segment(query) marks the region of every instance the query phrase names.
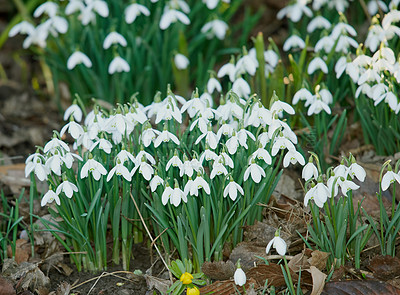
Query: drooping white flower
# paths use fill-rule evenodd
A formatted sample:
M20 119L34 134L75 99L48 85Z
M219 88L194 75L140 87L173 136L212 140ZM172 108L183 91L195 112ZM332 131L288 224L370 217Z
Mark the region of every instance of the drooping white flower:
M223 163L223 160L218 158L214 161L213 166L213 168L210 174L210 178L212 179L216 177L215 176L223 174L226 175L228 174L228 172L226 168Z
M9 37L13 37L17 35L18 34L24 34L31 35L34 31L35 30L34 26L30 23L26 21L22 21L11 28L8 34Z
M306 181L314 177L315 180L317 180L318 176L318 171L317 167L313 164L312 157L310 157L310 159L308 163L303 167L302 174L302 178Z
M163 185L164 184L164 180L159 176L158 177L157 171L150 182L150 187L152 192L154 192L157 188L159 185Z
M297 47L302 49L305 47L305 43L300 37L296 35L292 35L286 40L283 46L283 50L285 51L289 51L292 47L293 48Z
M314 59L310 61L307 71L309 75L313 74L315 71L319 69L320 70L324 73L327 74L328 72L328 68L325 62L322 58L318 57L315 57Z
M168 121L172 119L173 117L178 123L182 123L182 114L179 108L170 101L167 103L166 103L162 110L157 113L155 123L157 124L161 122L166 120Z
M272 161L272 159L268 151L264 148L263 149L261 144L260 144L258 149L251 155L250 160L255 159L255 158L263 160L267 165L271 165Z
M303 13L308 17L312 17L313 14L311 9L307 6L308 0L298 0L283 8L278 12L277 17L279 19L281 19L286 16L288 18L293 22L295 23L299 21L302 17Z
M295 150L293 150L289 149L284 158L283 163L283 164L285 168L289 166L289 163L293 164L293 165L297 163L298 162L302 165L306 164L305 163L304 157L298 152Z
M307 26L307 32L310 33L314 32L317 29L328 29L331 27L331 23L324 17L320 15L315 17L309 22L309 23Z
M390 184L397 182L400 183L400 175L392 171L390 165L389 168L387 172L383 175L381 183L382 190L385 191L389 188Z
M206 34L207 38L211 39L215 36L220 40L226 39L225 38L226 33L229 28L227 24L223 21L217 19L206 23L201 29L202 33Z
M27 177L32 173L30 172L34 172L37 177L40 181L43 181L47 179L47 175L51 173L50 172L48 168L46 167L44 158L41 154L37 153L34 154L29 156L26 160L25 173L25 177Z
M149 17L150 13L149 9L145 6L137 3L132 3L125 8L125 19L126 23L130 24L134 22L138 16L142 14Z
M69 146L66 143L54 136L44 147L44 148L43 152L46 153L50 151L52 153L59 148L68 152L70 151L70 150Z
M63 126L61 130L60 131L60 137L62 137L67 131L75 140L78 139L84 132L84 131L81 125L77 123L72 119L70 122Z
M48 192L44 195L41 201L41 205L42 207L49 203L53 203L51 202L55 201L57 205L60 205L60 199L58 195L53 191L51 187L50 187Z
M249 96L251 92L251 90L249 84L241 77L234 81L232 87L232 91L236 93L239 97L243 97L247 99Z
M206 143L206 148L204 152L201 155L199 159L200 164L202 164L204 160L208 161L215 160L219 157L218 156L215 152L210 150L208 145Z
M110 154L111 152L112 147L113 147L111 143L106 139L102 138L100 138L90 147L89 151L92 152L94 148L98 146L98 148L104 151L105 153Z
M304 200L304 205L307 206L310 200L314 200L315 204L321 209L329 197L330 199L331 193L329 189L326 185L321 182L318 182L316 186L312 187L306 194Z
M242 187L234 181L232 177L230 177L230 181L229 182L226 186L223 193L224 198L226 198L228 195L229 193L229 197L230 197L232 201L235 201L237 197L237 195L238 191L241 195L244 195L244 191Z
M88 56L86 55L80 51L75 51L68 59L67 63L67 67L70 71L71 70L77 66L78 64L82 64L89 68L93 67L92 66L92 63Z
M359 181L364 182L366 176L366 172L363 167L358 164L355 162L354 162L349 166L348 171L348 175L352 176L350 177L352 178L356 177Z
M117 32L113 31L108 34L104 40L103 45L104 50L108 49L113 45L118 44L124 47L128 46L127 45L127 42L124 36L123 36Z
M116 72L130 72L130 67L127 61L119 56L116 56L110 63L108 69L108 73L111 75L115 73Z
M211 149L216 149L218 144L218 136L212 131L211 126L209 123L208 130L208 131L200 135L197 139L195 143L195 145L199 144L200 141L204 138L205 138L206 145L207 143Z
M107 173L107 171L102 164L91 158L89 154L89 158L86 162L82 167L81 172L81 176L80 174L81 179L88 177L89 172L90 172L95 180L98 181L102 175L106 175Z
M168 171L171 165L174 167L178 167L180 170L183 165L183 164L179 157L178 158L177 150L175 150L174 155L167 163L166 167L166 171Z
M140 161L132 170L130 174L132 176L134 175L137 169L139 169L139 173L148 181L152 178L152 176L154 173L154 169L151 165L147 163L146 158L147 157L143 156Z
M180 142L178 138L173 134L166 129L166 124L164 129L158 136L154 141L154 147L156 147L156 148L163 142L169 142L171 139L175 144L180 145Z
M218 93L222 91L222 87L220 83L216 78L212 76L208 81L207 84L207 89L208 93L212 94L216 89Z
M182 70L187 69L190 63L188 58L184 55L180 53L177 53L174 57L174 61L175 65L178 70Z
M229 62L221 67L218 72L217 75L218 78L221 78L225 76L225 75L229 76L230 81L233 82L235 81L236 72L236 68L233 62Z
M247 180L249 177L250 174L254 182L259 183L261 180L261 178L266 176L265 172L259 165L255 163L254 159L253 158L252 163L250 163L248 167L245 171L244 176L244 181L248 181Z
M271 248L271 245L274 249L275 248L279 255L283 256L286 254L287 246L286 242L281 238L279 237L280 233L279 228L275 233L275 237L268 243L266 249L266 253L268 254Z
M278 135L280 136L276 136L274 142L273 147L272 145L271 155L274 156L278 153L279 150L282 150L287 148L289 150L295 150L295 146L294 145L289 139L284 136Z
M57 196L58 195L63 191L68 198L72 198L74 192L78 192L78 189L76 185L71 182L67 180L65 180L57 187L56 192Z
M241 287L241 286L245 285L246 281L246 275L242 269L241 270L240 263L236 270L234 274L234 280L235 284Z
M166 7L162 16L161 15L160 24L159 22L160 29L165 30L173 23L177 22L178 21L186 25L190 24L190 20L187 16L187 15L180 11L173 9L168 9L168 7Z
M81 109L78 105L74 103L65 110L64 117L63 116L64 121L67 121L70 117L72 115L74 117L75 121L80 122L82 119L83 114Z
M193 190L195 196L198 196L198 190L202 188L203 188L204 192L208 195L210 195L210 188L208 183L204 179L198 171L196 178L193 182L193 186L195 187L195 190Z
M341 189L343 195L346 196L348 191L352 190L356 190L361 186L359 186L353 182L349 180L345 179L341 177L339 177L337 182L339 185Z
M37 18L41 16L42 14L46 14L50 17L54 17L57 14L58 8L59 7L57 3L49 1L47 1L37 7L33 14L34 17Z
M128 182L131 181L132 177L130 172L129 171L119 159L117 159L116 164L110 171L108 174L107 178L107 182L109 182L111 180L114 175L121 176L127 180Z

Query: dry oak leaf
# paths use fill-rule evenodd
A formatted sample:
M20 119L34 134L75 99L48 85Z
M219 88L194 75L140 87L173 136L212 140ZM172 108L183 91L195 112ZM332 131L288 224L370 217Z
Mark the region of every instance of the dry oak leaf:
M329 282L325 285L322 295L383 295L381 294L390 295L400 295L400 290L387 283L378 281L370 280L363 281L359 280L351 280L349 281L343 281Z
M321 294L323 289L324 289L325 282L327 275L323 273L317 268L315 266L311 266L309 271L308 269L307 271L311 273L313 284L311 295L319 295Z
M217 281L210 285L200 288L200 294L212 294L225 295L238 294L238 290L240 292L239 293L244 295L244 289L249 290L252 286L257 285L257 281L252 278L248 278L245 285L241 287L235 285L234 280L218 281Z

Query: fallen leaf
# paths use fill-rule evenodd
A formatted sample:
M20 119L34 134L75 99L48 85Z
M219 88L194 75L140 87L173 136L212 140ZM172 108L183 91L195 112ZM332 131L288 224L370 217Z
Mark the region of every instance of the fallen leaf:
M31 250L30 247L30 243L23 239L19 239L16 241L15 248L15 260L18 264L28 261L30 254ZM12 248L10 244L7 249L7 253L8 257L12 258Z
M233 277L236 269L234 263L230 260L227 261L209 262L208 261L204 262L202 266L201 265L201 270L209 279L216 280L227 280Z
M70 294L71 286L69 283L65 282L61 282L59 286L57 288L55 292L51 292L55 295L68 295Z
M356 280L352 280L348 281L329 282L325 285L322 295L383 295L381 294L390 295L400 295L400 290L394 287L387 283L378 281L368 280L364 281Z
M371 259L369 266L368 264L368 269L369 269L373 272L375 277L386 281L387 280L394 278L400 275L400 259L396 257L394 257L387 255L386 256L378 255Z
M315 266L311 266L309 272L311 273L313 284L312 291L311 295L320 295L323 289L324 289L325 281L327 275L323 273L317 268Z
M170 286L170 281L168 280L162 279L152 276L148 275L144 275L144 277L146 280L147 285L150 290L154 289L158 290L161 294L167 294L167 292Z
M16 292L13 287L12 283L6 279L0 276L0 295L15 295L16 293Z
M248 278L245 285L244 284L244 288L239 286L235 285L234 280L218 281L217 281L210 285L200 288L200 294L212 294L225 295L238 294L238 292L241 294L245 294L244 289L248 290L250 287L255 285L258 283L252 278Z
M252 243L248 242L241 242L234 248L230 256L230 260L234 263L240 258L241 267L245 272L253 267L258 263L256 262L261 262L261 259L257 258L257 256L266 258L267 256L265 251L265 247L263 247L257 246Z
M281 266L276 264L270 263L269 265L263 264L255 267L249 270L246 274L248 278L253 278L260 286L264 286L266 280L268 279L268 286L272 285L276 287L284 286L286 285L284 277L282 271ZM298 281L298 275L291 271L291 274L293 281Z
M316 250L311 252L311 258L308 259L309 264L312 266L314 266L320 270L322 270L326 268L326 264L329 256L330 256L330 253L326 252L318 251L320 250Z
M295 272L297 272L301 269L303 270L309 268L310 266L310 264L308 260L309 256L305 255L304 251L294 256L288 263L289 268Z

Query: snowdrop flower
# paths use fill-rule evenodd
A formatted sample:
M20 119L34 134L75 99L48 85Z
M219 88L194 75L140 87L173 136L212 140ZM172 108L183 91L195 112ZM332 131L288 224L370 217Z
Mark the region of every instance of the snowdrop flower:
M69 152L70 150L70 149L66 143L56 137L56 135L54 135L54 136L45 146L43 152L46 153L50 151L52 153L59 148L61 148L61 149Z
M140 137L142 144L146 147L148 147L161 133L161 132L155 129L151 128L151 126L149 123L148 125L144 131L142 133Z
M75 120L75 121L80 122L82 119L83 114L81 108L75 103L73 104L65 110L64 117L63 116L64 121L67 121L71 116L72 115Z
M137 163L139 163L143 157L153 165L157 164L153 156L147 152L145 151L143 146L141 146L141 148L135 159Z
M232 176L230 176L230 180L228 184L225 188L223 194L223 195L225 199L228 195L228 193L232 201L235 201L237 197L238 192L242 195L244 195L244 191L242 187L233 180Z
M259 147L251 156L249 160L250 163L255 158L263 160L267 165L271 165L272 161L272 159L269 153L266 149L262 147L261 143L259 143Z
M370 15L374 15L378 13L380 8L383 12L387 12L388 10L388 8L384 1L378 0L376 1L372 1L368 2L367 7L370 14Z
M322 208L325 203L330 196L330 191L328 187L321 182L318 182L316 186L313 187L306 193L304 201L304 205L307 206L310 200L314 200L315 204L320 208Z
M218 137L212 130L211 124L209 123L207 132L205 133L204 133L198 137L195 143L195 145L199 144L200 141L205 137L206 144L212 149L216 149L218 144Z
M180 167L180 177L183 177L183 175L186 175L190 177L193 175L193 170L194 170L191 162L184 153L183 159L184 158L183 164Z
M42 48L46 48L46 40L48 36L50 28L49 27L50 23L46 22L44 22L36 27L31 33L29 33L23 43L23 48L28 48L32 45L36 45Z
M58 4L54 3L56 2L46 1L48 2L45 2L36 8L36 9L33 14L34 17L37 18L41 16L43 14L47 14L50 18L55 16L57 14L58 8Z
M241 286L245 285L246 281L246 275L242 269L241 270L240 263L240 258L237 263L237 268L234 274L234 278L235 284L241 287Z
M103 167L103 165L96 161L91 154L89 154L89 158L86 162L82 167L81 172L81 176L80 174L81 179L88 177L88 173L90 172L95 180L98 181L102 175L106 175L107 174L107 170Z
M266 253L268 254L271 248L271 245L274 249L275 248L279 255L283 256L286 254L287 246L286 242L281 238L280 237L280 230L278 229L275 233L275 237L268 243L266 249Z
M320 70L324 73L327 74L328 72L328 68L325 62L322 58L318 57L316 57L312 60L311 60L308 66L308 70L307 71L309 75L313 74L315 71L319 69Z
M270 111L271 113L282 114L283 112L284 111L289 114L294 115L295 113L295 111L293 107L289 104L285 102L278 100L276 100L272 105L270 108Z
M132 176L134 175L137 169L139 169L139 173L148 181L149 181L154 173L154 170L152 166L146 162L146 158L144 155L141 159L141 160L138 165L135 166L132 170L130 174Z
M149 17L150 13L149 9L145 6L137 3L132 3L125 8L125 19L126 23L130 24L134 22L138 16L142 14Z
M86 1L87 6L82 10L80 16L79 14L79 19L81 19L82 24L85 26L91 23L95 22L96 18L95 12L101 16L105 18L109 16L109 10L106 2L101 0L88 0L90 1Z
M236 66L236 74L240 74L239 75L247 73L252 76L254 76L259 65L257 59L249 54L246 54L243 56L237 61Z
M178 207L182 200L186 203L187 203L187 198L183 191L179 188L179 184L175 178L175 185L174 189L171 188L167 182L167 184L163 194L162 195L162 201L163 205L166 205L168 201L176 207Z
M207 89L208 93L212 94L216 89L218 93L222 91L222 87L219 81L212 75L210 79L208 80L207 85Z
M399 183L400 183L400 175L392 171L392 168L389 164L388 169L388 170L382 178L381 183L382 190L385 191L389 188L390 185L396 181Z
M313 14L311 10L307 5L309 1L310 0L297 0L296 2L283 8L278 12L277 17L279 19L281 19L286 16L288 18L293 22L295 23L299 21L304 13L307 17L312 17Z
M113 45L118 44L124 47L128 46L127 45L127 42L125 38L120 34L114 31L108 34L104 40L103 45L103 47L105 50L110 48Z
M302 178L306 181L307 181L313 177L314 177L315 180L317 180L319 175L317 167L313 164L313 162L312 155L309 159L309 162L303 167L302 174Z
M8 34L9 37L13 37L17 35L18 34L25 34L29 35L33 34L34 30L35 30L34 26L30 23L26 21L22 21L11 28Z
M127 167L124 166L123 162L121 162L117 157L116 164L113 168L112 168L108 174L107 178L107 182L109 182L112 178L114 175L114 174L118 176L123 176L128 182L131 181L132 177L131 174L127 168Z
M343 22L340 22L336 24L331 33L331 37L335 40L336 40L341 36L348 34L352 36L357 36L357 32L356 31L352 26L348 24ZM355 47L358 47L358 43L357 46Z
M174 156L168 161L166 167L166 171L168 171L171 165L174 167L178 167L180 170L183 165L182 161L179 158L177 152L177 150L174 151Z
M233 131L232 136L227 140L226 145L227 148L229 153L232 155L236 153L237 149L239 146L239 139L235 131Z
M71 117L71 121L65 125L63 127L60 132L60 137L62 137L67 131L75 140L78 139L84 132L82 126L74 121L72 115Z
M83 53L79 51L75 51L68 59L67 63L67 67L70 71L71 70L77 66L78 64L82 64L86 66L87 68L91 68L92 67L92 63L88 56Z
M314 32L317 29L328 29L331 27L331 23L325 18L324 17L319 15L319 16L314 17L309 23L307 26L307 32L310 33Z
M201 32L206 35L207 39L211 39L215 36L216 37L220 40L224 40L225 38L226 33L229 27L228 26L224 21L216 19L212 21L208 22L201 28Z
M242 127L237 133L237 137L240 145L244 147L246 149L248 149L247 143L247 139L248 137L254 141L255 141L255 137L250 131L246 130Z
M190 19L183 12L173 9L169 9L166 7L162 16L161 17L159 25L161 30L166 30L171 24L176 22L179 21L184 24L186 25L190 24Z
M292 103L294 105L296 105L299 101L300 100L311 101L313 100L313 96L310 91L305 88L302 88L296 92L293 98Z
M47 179L47 175L51 173L50 172L49 170L44 163L45 163L44 157L40 154L39 153L35 153L35 154L29 156L26 160L25 172L25 176L26 178L31 174L32 170L40 181L43 181Z
M232 91L236 93L239 97L243 97L247 99L249 96L251 92L251 90L249 84L241 77L237 79L236 79L233 84L232 87Z
M130 72L130 67L127 61L119 56L116 56L111 62L109 65L108 69L108 73L111 75L115 73L116 72Z
M226 75L228 76L231 82L234 82L236 74L236 68L233 61L233 57L230 62L222 66L219 70L217 74L217 77L220 78L224 77Z
M159 185L163 185L164 184L164 180L159 176L158 175L156 171L155 174L150 182L150 187L152 192L156 192L155 191Z
M213 166L213 168L210 175L210 179L216 178L215 177L216 175L220 175L222 174L227 175L228 173L227 169L226 168L223 163L223 160L218 158L214 161Z
M190 63L188 58L185 55L178 53L174 56L174 61L175 65L178 70L182 70L187 69L187 68L189 64Z
M204 111L206 107L206 103L200 98L199 97L197 92L195 92L192 98L189 100L182 106L181 111L182 115L186 110L190 118L193 118L199 111L200 113Z
M283 46L283 50L285 51L289 51L291 49L295 47L302 49L305 47L305 43L300 37L296 35L292 35L286 40Z
M172 119L173 117L178 123L182 123L182 114L180 110L176 105L174 106L170 100L163 108L163 110L157 113L155 123L157 124L161 122L166 120L168 121Z
M335 44L335 40L330 36L323 36L315 45L314 50L315 52L319 52L323 50L327 53L331 52L332 49Z
M198 197L198 190L196 186L195 186L193 181L190 175L188 179L188 180L185 185L184 189L184 193L186 196L190 195L192 196L197 194Z
M366 172L363 167L356 163L353 157L352 160L352 164L349 166L348 171L348 175L352 176L350 177L352 178L356 177L359 181L364 182L366 176Z
M42 207L49 203L53 203L51 202L55 201L57 205L60 205L60 199L58 195L52 190L51 186L50 185L49 190L43 197L41 201L41 205Z
M126 148L122 148L122 149L116 156L116 161L118 161L118 160L122 163L124 163L129 160L133 163L136 164L137 162L135 157L129 152L124 149Z
M53 153L53 155L49 157L46 161L46 166L48 170L49 171L53 171L56 175L61 176L61 166L63 162L62 156L61 156L59 151L58 150L54 150Z
M211 10L215 9L219 3L219 0L202 0L202 2L206 4L207 8Z
M198 116L197 119L193 121L189 129L191 132L197 124L197 126L199 129L203 134L207 132L208 128L208 125L210 121L205 117L203 116L201 112L198 112Z
M202 164L204 160L209 161L213 160L215 161L218 157L216 153L210 150L208 145L206 143L206 147L205 150L201 155L199 159L199 162Z
M224 165L228 166L233 169L234 167L234 163L230 156L225 152L225 148L224 147L221 153L216 160L217 161L222 160L224 164Z
M92 152L94 148L98 146L98 148L104 151L105 153L110 154L111 152L112 147L113 147L111 143L107 140L103 138L101 138L95 142L90 148L89 151Z
M65 194L68 198L72 198L74 192L78 192L78 189L76 185L66 179L64 179L64 181L57 187L56 191L56 195L58 195L62 192L66 193Z
M198 190L202 188L204 188L203 189L207 195L210 195L210 189L209 185L204 179L198 171L196 179L193 181L193 185L195 188L195 190L193 190L195 196L198 196Z
M254 182L258 183L261 181L261 177L265 177L266 175L264 170L257 164L256 165L254 158L251 163L250 163L248 167L245 171L244 176L244 181L248 181L247 180L250 174Z
M154 141L154 147L156 147L156 148L163 142L169 142L171 139L175 144L180 145L180 142L178 138L173 134L167 130L167 126L165 123L164 128L164 129Z
M290 163L294 165L295 164L298 162L302 165L306 164L305 163L304 157L298 152L295 150L291 150L289 149L284 158L283 163L283 164L285 168L289 166Z
M274 156L278 153L279 150L282 150L287 148L289 150L295 150L295 147L293 143L287 138L282 135L278 135L280 136L276 136L274 142L273 147L272 145L271 155Z

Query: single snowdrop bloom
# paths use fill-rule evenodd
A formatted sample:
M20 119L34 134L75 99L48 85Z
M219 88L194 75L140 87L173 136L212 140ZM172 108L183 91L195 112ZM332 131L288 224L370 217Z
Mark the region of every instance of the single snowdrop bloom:
M106 2L101 0L87 0L89 1L85 1L87 5L81 12L82 13L78 16L84 26L88 25L90 23L94 23L96 20L96 15L93 13L95 12L102 17L105 18L109 16L109 11L108 6Z
M116 56L110 63L108 69L108 73L111 75L115 73L116 72L130 72L130 67L127 61L119 56Z
M271 165L272 161L272 159L268 151L264 148L263 148L261 143L259 141L259 146L257 150L251 155L249 162L253 161L251 160L256 158L258 158L256 159L263 160L267 165Z
M277 154L279 150L283 150L287 148L289 150L295 150L295 147L293 143L287 138L282 135L279 135L275 137L275 138L273 146L272 145L271 155L274 156Z
M387 12L388 10L388 8L384 1L378 0L374 1L372 1L368 2L367 6L369 14L372 16L376 14L381 10L384 12Z
M126 23L130 24L134 22L138 16L142 14L146 16L148 16L150 15L150 11L149 10L146 6L136 3L132 3L125 8L125 19Z
M76 51L68 58L67 63L67 67L70 71L71 70L77 66L77 65L82 64L86 66L87 68L91 68L92 67L92 63L88 56L83 53L80 51Z
M229 78L231 82L233 82L235 81L236 73L236 68L234 64L234 58L232 57L231 61L220 68L217 74L217 78L221 78L227 75Z
M242 195L244 195L244 191L242 187L233 180L232 176L230 176L230 180L228 184L226 186L223 193L224 198L226 198L228 195L229 193L229 197L230 197L232 201L235 201L237 197L238 193L238 192Z
M204 100L200 98L199 97L197 92L194 92L193 97L184 104L180 110L182 114L183 114L186 110L190 118L193 118L198 112L203 113L206 107L206 104Z
M34 154L29 156L26 160L25 173L25 177L28 178L31 173L34 172L37 178L41 181L47 180L47 175L51 173L50 172L48 168L46 167L44 158L41 154L37 153Z
M288 151L285 156L283 162L283 164L285 168L289 166L290 162L293 165L299 162L302 166L305 165L305 161L303 156L298 152L295 150L288 150Z
M160 111L157 113L155 123L157 124L161 122L166 120L168 121L172 119L173 117L178 123L182 123L182 114L180 110L176 105L174 106L170 100L164 107L162 111Z
M352 36L357 36L357 32L356 31L352 26L348 24L343 22L340 22L336 24L331 33L331 37L335 40L337 40L340 36L344 36L348 34ZM358 42L357 45L356 47L358 47Z
M316 52L320 52L323 50L327 53L331 52L332 49L335 44L335 40L330 36L325 36L321 38L320 38L318 42L315 44L314 51Z
M174 57L174 61L175 65L178 70L182 70L187 69L190 63L188 58L184 55L180 53L177 53Z
M31 32L28 35L25 39L23 43L23 47L24 49L28 48L32 45L36 45L42 48L45 48L47 44L46 45L46 40L48 36L50 29L50 23L48 22L44 22L39 25Z
M298 47L298 48L302 49L305 47L305 43L300 37L296 35L292 35L286 40L283 46L283 50L285 51L289 51L290 49Z
M392 171L392 169L391 165L388 165L388 170L383 176L381 182L381 186L383 191L386 191L393 182L394 184L397 180L397 183L400 183L400 176L399 174Z
M254 102L251 106L248 112L245 114L244 127L250 126L250 125L255 127L257 128L261 125L265 126L266 125L270 125L272 120L272 112L264 107L260 101L256 102Z
M140 137L142 144L146 147L148 147L161 133L161 132L155 129L151 128L151 126L149 122L146 128L142 133Z
M210 150L208 144L206 144L206 147L204 151L201 155L199 159L200 164L204 164L203 163L204 160L208 161L215 160L219 157L218 156L215 152Z
M45 21L45 23L48 23L49 31L54 37L58 37L58 34L64 34L67 32L68 28L68 22L65 18L58 16L54 16Z
M194 182L191 177L192 176L189 176L184 188L184 193L187 197L188 195L192 196L197 194L198 197L198 190L196 186L195 187Z
M187 157L185 153L183 156L184 160L182 165L180 167L180 177L183 177L183 175L186 175L190 177L193 175L193 170L194 170L191 162Z
M116 161L118 161L118 160L122 163L124 163L129 160L133 163L136 164L137 162L136 158L129 152L123 148L122 148L120 152L116 155Z
M268 254L271 248L271 245L274 249L275 248L279 255L283 256L286 254L287 246L286 242L281 238L280 237L280 229L279 229L277 230L276 230L274 238L268 243L266 249L266 253Z
M197 119L194 120L190 126L189 130L191 131L197 126L200 131L204 134L206 133L208 129L208 124L211 122L204 116L203 116L201 112L198 112L198 116Z
M51 184L49 188L49 189L43 197L41 201L41 205L42 207L53 202L53 201L57 202L55 203L60 206L60 199L58 195L52 189Z
M155 192L157 188L159 185L163 185L164 184L164 180L159 176L158 175L156 171L155 174L150 182L150 187L152 192Z
M183 191L179 188L178 180L174 179L175 181L175 186L171 193L169 195L169 199L171 204L172 204L176 207L178 207L182 200L183 201L186 203L187 203L187 198ZM164 204L164 201L163 202Z
M215 9L219 3L219 0L202 0L203 3L206 4L207 8L211 10Z
M142 145L139 152L136 156L136 162L139 163L143 156L144 156L146 160L150 162L152 165L156 165L156 162L153 156L149 153L145 151L143 146Z
M83 159L78 155L74 153L68 152L61 157L62 159L62 160L68 169L71 169L72 165L74 161L74 159L76 159L80 161L83 161Z
M303 12L306 16L311 17L313 16L312 10L308 7L307 6L307 5L309 1L307 0L298 0L294 2L294 3L283 8L278 12L277 17L279 19L281 19L286 16L288 18L294 23L299 22L303 15Z
M212 127L210 122L208 126L207 132L204 133L200 135L197 139L195 143L195 145L199 144L200 141L204 138L207 145L212 149L216 149L218 144L218 136L212 131Z
M229 28L229 27L224 21L217 19L214 20L209 22L208 22L201 28L201 32L206 35L207 39L211 39L215 36L216 37L220 40L224 40L226 35L226 33Z
M228 166L233 169L234 167L234 163L230 156L225 152L225 148L224 147L222 151L216 160L217 161L221 159L223 161L224 165Z
M45 145L43 152L46 153L50 151L52 153L59 148L60 148L65 151L69 152L70 150L69 146L64 142L62 140L58 139L56 135L54 133L54 137Z
M227 140L226 145L227 148L229 153L232 155L236 153L237 149L239 146L239 139L235 131L233 131L232 136Z
M296 92L293 98L292 103L294 105L295 105L301 100L310 101L310 103L313 99L313 96L309 90L305 88L302 88Z
M35 30L34 26L30 23L26 21L23 21L13 26L10 30L8 34L9 37L13 37L17 35L18 34L24 34L31 35L34 31Z
M237 133L237 137L240 145L244 147L246 149L248 149L247 143L247 139L248 137L254 141L256 140L255 137L250 131L246 130L242 127Z
M161 197L163 205L165 206L168 202L168 199L172 205L172 197L171 199L173 192L174 194L174 189L170 187L169 183L167 182L166 181L166 185L163 193ZM180 201L179 202L177 206L179 205Z
M59 151L57 150L56 149L53 153L53 155L46 159L46 166L49 172L50 171L59 176L61 176L61 166L63 163L63 159Z
M168 7L165 7L164 13L161 17L159 25L161 30L166 30L171 24L176 22L178 21L186 25L190 25L190 20L187 16L187 15L180 11L173 9L168 9Z
M329 107L325 102L318 98L315 98L313 102L311 103L307 112L307 115L310 116L314 114L319 114L323 109L326 113L331 114L331 111Z
M68 198L72 198L74 192L78 192L78 188L76 185L69 181L65 178L63 182L57 187L56 192L57 195L60 195L61 191L62 193L63 191Z
M307 26L307 32L310 33L314 32L317 29L324 29L328 30L331 26L331 23L324 17L320 15L318 16L317 16L312 19Z
M105 153L110 154L113 146L107 139L101 138L100 138L90 147L89 151L91 152L97 147L105 152Z
M313 164L313 160L312 156L310 156L309 161L303 168L302 173L302 178L306 181L310 180L312 177L316 180L318 179L318 175L319 175L317 167Z
M308 66L307 72L310 76L312 74L317 70L321 70L323 73L327 74L328 72L328 68L325 62L322 58L318 57L316 57L312 60L311 60Z
M212 94L216 89L218 93L222 91L222 87L219 81L212 75L208 81L207 84L207 89L208 93Z
M268 50L264 52L264 58L267 64L268 64L273 68L275 68L277 65L279 61L279 57L277 53L275 51L271 50Z
M64 117L63 116L64 121L67 121L72 115L74 119L74 120L78 122L80 122L82 119L83 114L81 108L75 103L73 104L65 110Z
M240 286L240 287L245 285L246 281L246 275L242 269L241 270L240 263L240 258L237 263L237 268L234 274L234 281L236 285Z
M198 190L202 188L207 195L210 195L210 188L208 183L204 179L201 175L199 171L196 178L193 182L193 186L195 187L195 196L198 196Z
M214 161L213 166L213 168L210 174L210 179L216 178L215 177L215 176L224 174L225 175L229 174L226 168L223 163L223 160L218 158Z
M330 191L328 187L320 181L319 181L316 186L314 186L306 193L304 201L304 205L307 206L310 200L314 200L315 204L320 208L322 208L327 200L330 196Z
M348 191L352 190L356 190L361 186L359 186L353 182L349 180L345 179L342 177L340 177L337 182L339 185L341 189L343 195L346 196Z
M280 114L284 111L289 114L292 115L296 114L295 113L295 111L293 107L289 104L285 102L278 100L276 100L272 105L270 108L270 112L272 113L276 112L275 113L279 115Z
M156 148L163 142L169 142L171 139L175 144L180 145L180 141L179 140L176 136L167 130L167 124L164 124L164 129L158 136L154 141L154 147L156 147Z
M117 158L116 163L116 165L112 168L108 174L107 178L107 182L109 182L112 178L114 175L114 174L118 176L123 176L128 182L131 181L132 177L131 174L127 168L127 167L124 166L123 162L121 162L121 160Z
M249 54L245 54L237 61L236 66L236 74L240 74L239 75L247 73L252 76L254 76L259 65L257 60L256 58Z
M102 175L106 175L107 171L102 164L93 159L93 155L89 154L89 158L83 166L82 166L80 178L82 179L88 177L89 172L90 172L95 180L98 181Z
M168 171L171 165L180 169L182 168L183 164L181 160L179 159L178 154L176 149L174 152L174 156L168 161L166 167L166 171Z
M266 175L264 170L257 164L256 165L254 158L251 163L250 163L248 167L245 171L244 176L244 181L248 181L246 180L248 179L250 174L254 182L258 183L261 181L261 177L265 177Z
M76 12L80 12L84 11L85 7L84 3L80 0L70 0L66 6L64 11L66 15L70 15Z
M153 174L154 174L154 170L152 166L146 162L146 158L144 155L141 159L141 160L138 165L135 166L132 170L130 174L132 176L134 175L137 169L139 169L139 173L148 181L151 179Z
M354 158L352 156L352 163L348 168L348 175L350 175L353 180L355 176L359 181L364 182L364 181L366 177L366 172L363 167L356 163Z
M43 14L47 14L50 18L56 16L57 12L59 7L57 3L49 1L47 1L37 7L33 14L34 17L37 18L41 16Z
M359 44L357 41L352 38L351 37L342 35L343 36L340 36L338 41L337 42L335 49L336 52L341 52L347 54L349 51L349 47L358 48Z
M60 132L60 137L62 137L67 131L71 136L72 138L77 139L84 133L84 131L81 125L77 123L73 120L73 116L71 116L71 118L70 122L63 126Z
M108 34L104 40L103 45L103 47L105 50L110 48L113 45L118 44L124 47L128 46L127 45L127 42L124 36L114 31Z
M248 98L251 92L251 90L249 84L241 77L234 81L232 87L232 91L238 95L240 97Z

